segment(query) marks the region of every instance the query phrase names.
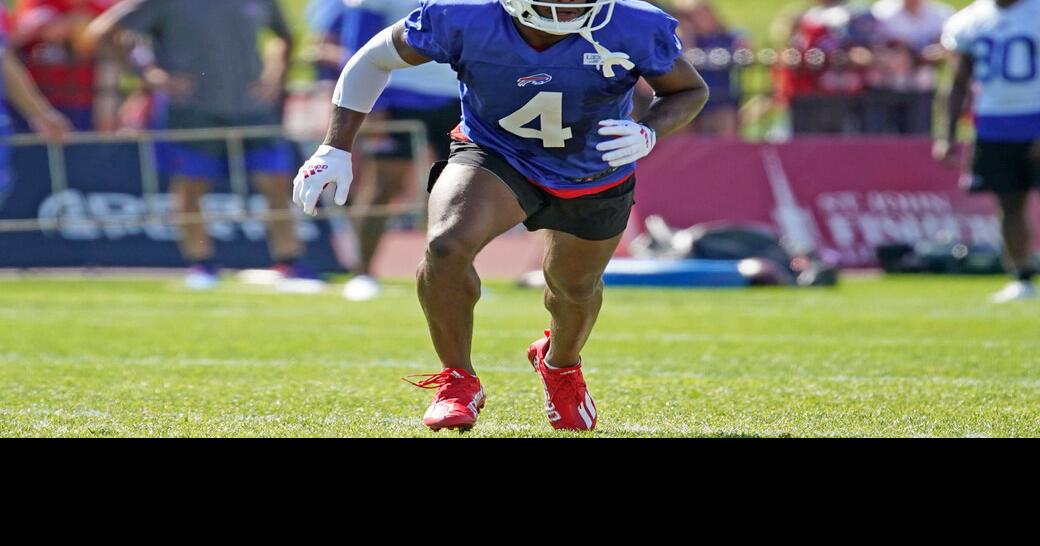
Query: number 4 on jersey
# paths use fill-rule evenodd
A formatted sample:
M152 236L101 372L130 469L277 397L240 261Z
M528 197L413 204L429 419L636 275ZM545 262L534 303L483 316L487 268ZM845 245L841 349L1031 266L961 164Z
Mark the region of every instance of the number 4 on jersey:
M512 114L499 121L500 126L506 130L523 138L541 139L545 148L561 148L565 146L565 142L573 137L572 128L563 128L563 94L559 92L540 92L524 106ZM523 126L540 117L541 129L526 128Z

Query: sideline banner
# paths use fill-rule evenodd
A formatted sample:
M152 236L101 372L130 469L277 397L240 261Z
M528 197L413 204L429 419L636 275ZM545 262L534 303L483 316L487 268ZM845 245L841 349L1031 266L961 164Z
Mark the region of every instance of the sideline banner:
M999 220L989 195L969 196L958 188L959 171L931 161L928 139L857 138L853 139L809 138L782 144L755 144L675 135L661 142L650 157L640 162L636 199L639 215L660 214L673 228L708 222L753 222L767 224L796 245L837 250L845 267L876 267L875 248L880 244L926 240L954 240L970 244L1000 244ZM158 193L146 195L142 188L137 144L70 145L65 153L68 188L54 194L50 185L46 150L40 146L13 149L12 166L16 179L13 191L0 201L0 220L65 220L63 227L40 232L0 233L0 267L118 266L177 267L184 265L176 246L177 230L172 226L142 221L171 209L166 180L160 180ZM258 219L244 222L210 222L207 226L217 245L217 256L222 265L233 268L267 267L269 261L263 225ZM300 216L297 230L308 246L307 260L323 271L341 271L351 260L350 238L332 236L348 228ZM232 192L227 181L221 181L203 203L208 212L266 211L266 201L251 192L244 197ZM106 220L99 225L77 224L75 220ZM1040 216L1035 202L1032 218Z
M181 267L184 263L177 248L178 230L175 226L146 220L171 212L168 181L160 176L158 193L147 194L143 191L138 144L80 144L66 147L65 158L68 187L57 192L52 192L46 148L39 146L13 148L11 165L15 179L12 191L0 203L0 220L62 220L61 227L31 232L0 233L0 267L62 267L66 266ZM234 268L257 268L270 266L264 226L260 219L241 222L213 221L206 225L216 244L216 259L223 266ZM307 245L306 261L322 271L343 271L342 256L337 257L330 221L314 221L301 215L296 227L300 237ZM245 197L232 192L228 180L218 180L203 201L204 211L216 213L261 213L267 210L266 201L251 189Z
M926 139L872 138L839 139L829 138L805 138L781 144L755 144L681 136L665 138L650 157L640 162L636 198L640 215L659 214L673 227L682 228L705 222L753 222L767 224L792 243L809 247L837 250L845 267L876 267L875 248L880 244L927 240L1000 245L1000 228L995 205L989 195L968 195L958 187L959 171L931 160L931 142Z

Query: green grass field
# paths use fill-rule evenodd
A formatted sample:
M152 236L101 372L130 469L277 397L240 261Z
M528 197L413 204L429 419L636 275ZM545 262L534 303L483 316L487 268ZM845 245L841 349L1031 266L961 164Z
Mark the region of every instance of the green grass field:
M585 353L586 377L602 413L597 437L652 436L1040 436L1040 301L999 307L984 303L1003 278L918 278L850 279L834 290L656 291L610 288L601 321ZM386 298L367 304L348 304L332 290L321 296L287 296L231 282L210 293L188 293L174 280L6 279L0 286L0 436L433 436L419 422L431 395L399 380L402 375L438 371L411 282L392 284ZM546 323L540 293L489 282L478 310L475 361L488 395L488 405L469 437L555 436L544 419L539 380L524 360L525 349Z

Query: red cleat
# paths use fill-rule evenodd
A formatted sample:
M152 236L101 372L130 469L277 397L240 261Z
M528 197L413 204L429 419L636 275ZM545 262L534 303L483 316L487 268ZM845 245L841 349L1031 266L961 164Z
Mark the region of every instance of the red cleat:
M528 347L528 359L541 378L544 386L546 413L551 426L557 430L590 431L595 428L598 412L583 378L580 361L575 367L557 369L549 369L544 362L550 343L550 330L545 330L545 337L534 342Z
M427 378L416 383L404 378L406 382L425 389L438 389L433 400L423 417L423 424L435 432L444 429L457 429L461 431L467 431L473 427L480 411L484 407L485 396L478 378L461 369L451 368L436 374L425 374L410 376L415 378L422 377Z

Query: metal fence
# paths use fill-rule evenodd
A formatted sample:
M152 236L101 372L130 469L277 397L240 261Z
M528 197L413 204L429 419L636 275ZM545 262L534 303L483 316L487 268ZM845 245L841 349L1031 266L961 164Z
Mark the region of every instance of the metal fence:
M70 189L66 158L67 149L76 145L136 144L140 167L141 195L147 198L159 194L161 177L156 158L156 144L166 142L222 141L227 145L229 181L233 193L244 199L249 193L245 143L248 139L283 138L299 146L305 157L320 143L311 136L287 134L282 126L259 126L178 130L140 131L115 133L71 132L62 143L48 142L39 135L29 134L14 135L4 139L9 147L45 146L47 151L48 176L52 195ZM416 193L412 201L381 207L366 207L365 215L392 215L415 214L425 219L425 165L422 151L427 147L426 128L420 120L367 122L362 128L359 137L392 133L409 135L413 152ZM238 221L298 217L301 213L295 210L270 210L265 212L241 213L164 214L157 217L153 211L138 219L118 219L121 225L138 227L148 224L180 225L205 221ZM0 234L59 229L71 220L81 226L98 226L105 223L105 219L78 219L0 218ZM350 209L337 208L320 210L317 217L344 216ZM15 183L31 183L24 179Z

